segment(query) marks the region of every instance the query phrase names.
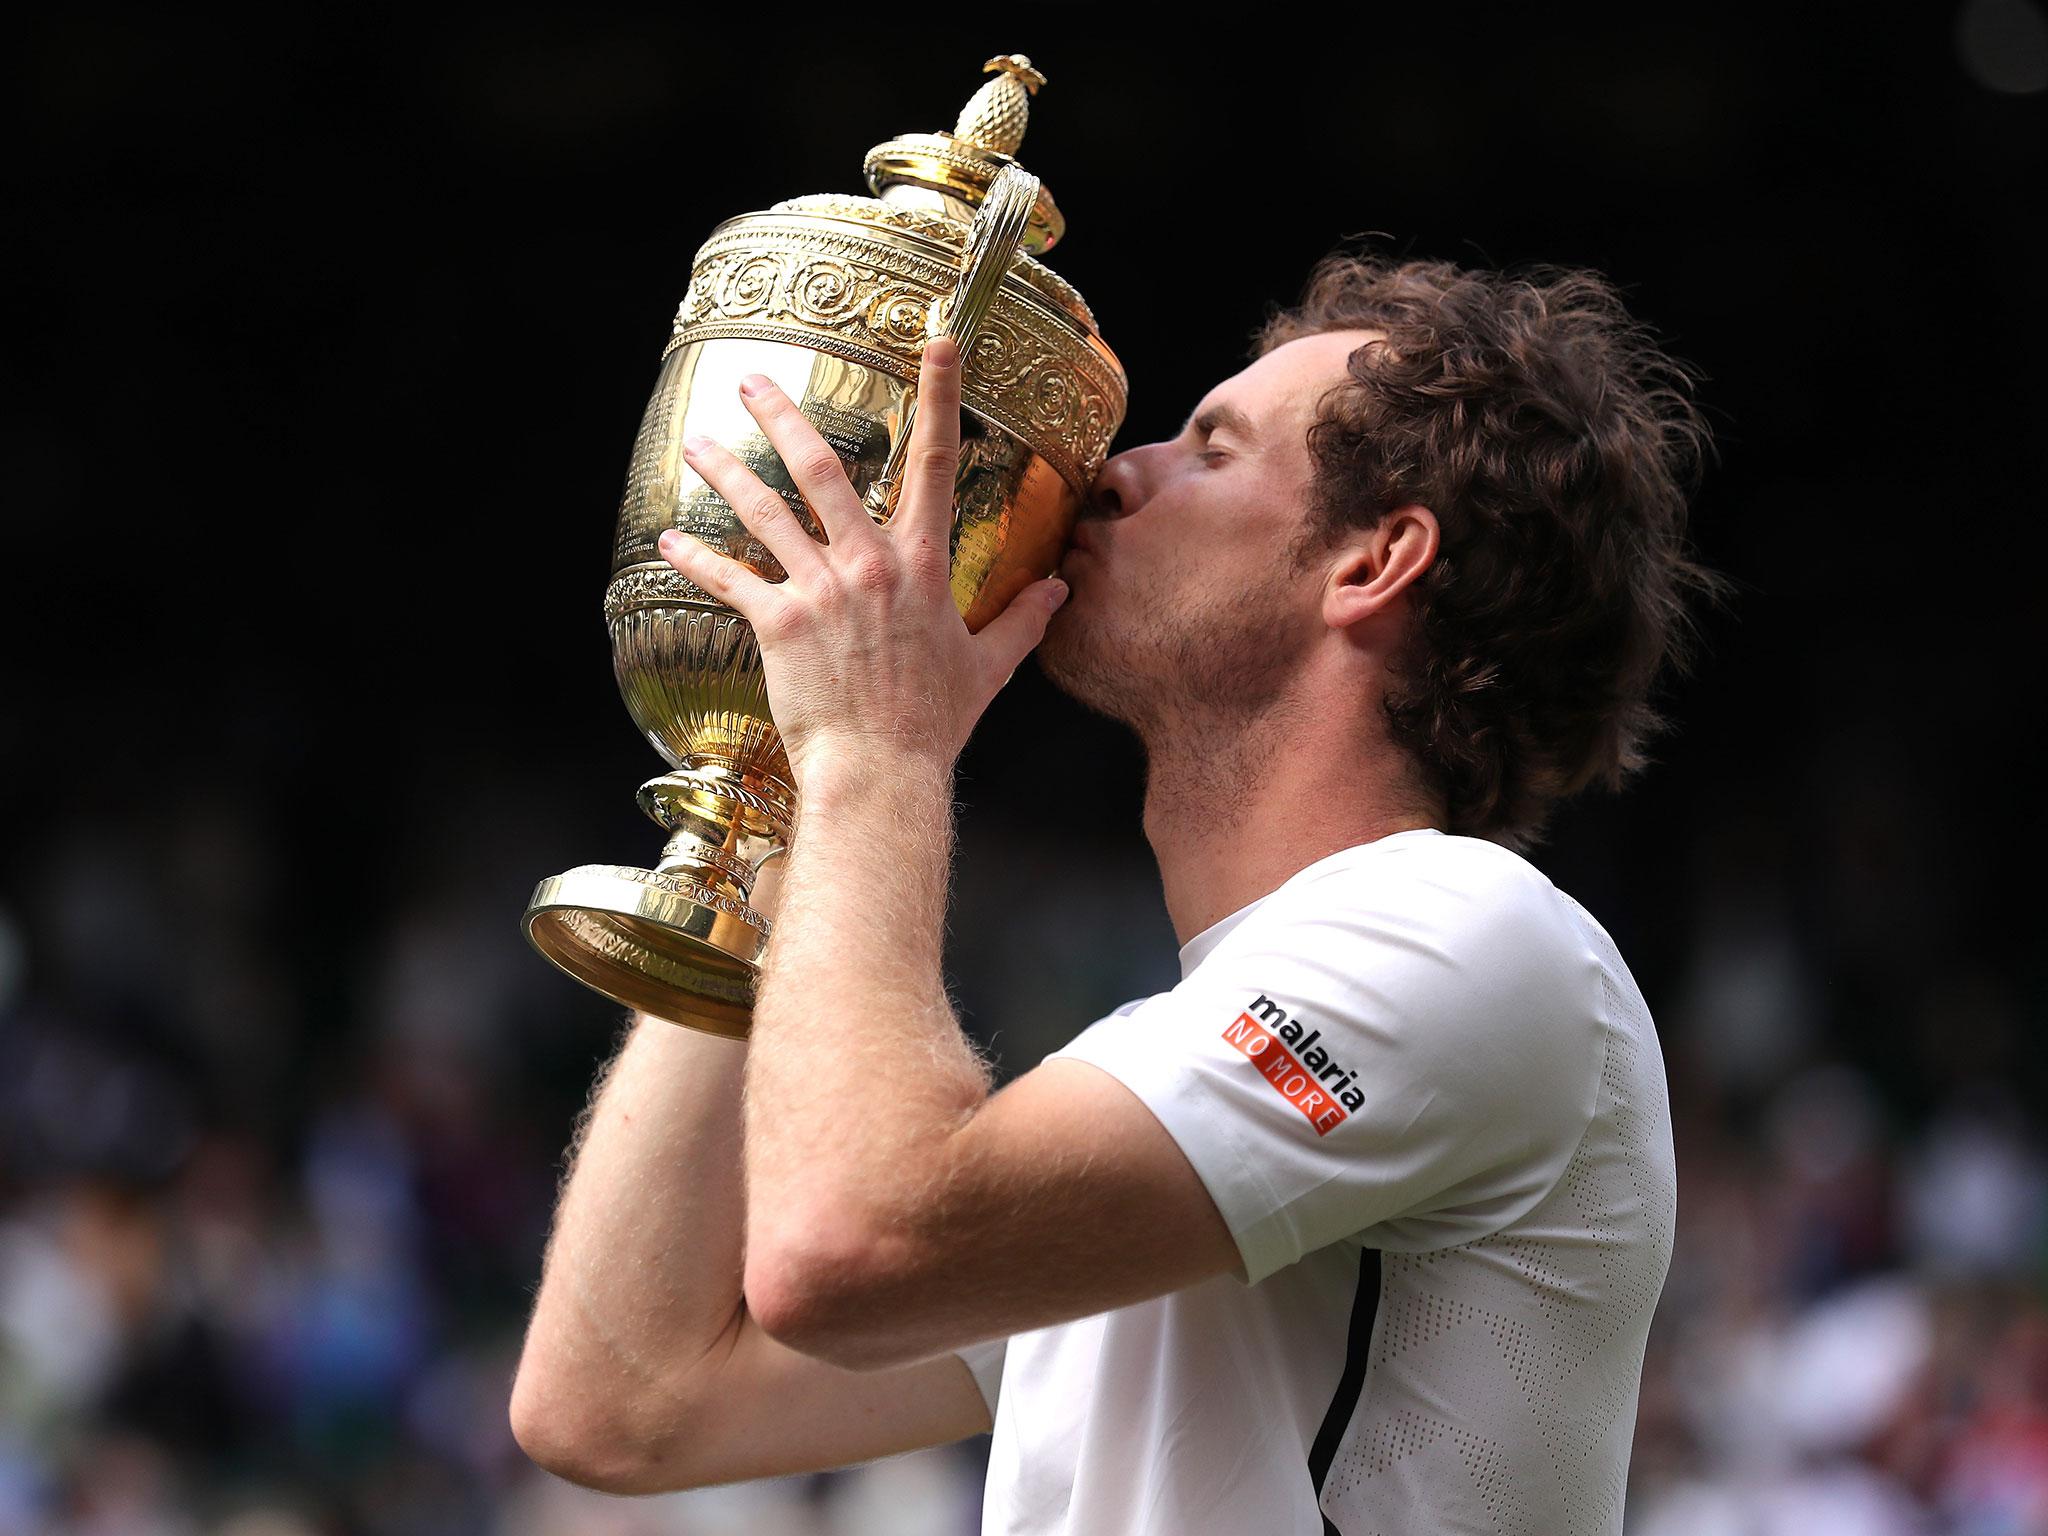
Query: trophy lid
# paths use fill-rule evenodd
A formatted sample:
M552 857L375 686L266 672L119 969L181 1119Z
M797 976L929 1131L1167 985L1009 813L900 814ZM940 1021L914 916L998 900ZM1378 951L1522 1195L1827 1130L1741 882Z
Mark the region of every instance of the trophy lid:
M1128 382L1081 293L1036 256L1064 232L1064 221L1052 199L1012 155L1023 139L1031 94L1046 78L1021 54L993 58L950 134L904 135L870 149L863 168L876 197L829 193L791 198L721 222L699 249L663 355L716 341L788 342L915 384L926 342L971 268L977 223L1000 204L1013 243L984 299L989 306L964 354L963 407L1028 445L1082 494L1099 470L1125 410Z
M984 83L963 108L951 133L900 135L870 149L862 165L865 179L878 197L897 206L923 207L969 221L1000 169L1013 163L1028 126L1030 97L1047 79L1024 54L1005 54L987 60L982 69L996 77ZM1050 249L1064 233L1064 221L1048 190L1041 188L1021 243L1033 254Z

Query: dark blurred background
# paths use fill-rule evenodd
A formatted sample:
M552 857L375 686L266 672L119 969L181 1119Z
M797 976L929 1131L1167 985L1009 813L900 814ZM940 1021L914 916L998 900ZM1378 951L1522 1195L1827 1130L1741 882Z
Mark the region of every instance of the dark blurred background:
M1134 386L1120 447L1169 435L1326 249L1369 230L1395 251L1497 266L1537 260L1599 267L1699 373L1722 450L1696 502L1697 548L1739 585L1697 673L1668 694L1679 728L1633 791L1573 807L1532 859L1615 933L1660 1021L1678 1121L1682 1232L1643 1387L1629 1529L1658 1536L2048 1532L2048 1176L2040 1117L2048 988L2034 876L2038 634L2048 22L2032 0L1917 7L1380 8L1348 24L1302 9L1210 14L1015 7L998 20L735 11L273 10L226 20L164 7L72 6L15 26L8 78L5 483L0 874L0 1531L90 1536L458 1536L462 1533L962 1532L974 1529L982 1451L973 1443L839 1475L632 1502L581 1493L530 1468L509 1440L503 1408L570 1124L619 1017L524 948L517 921L534 880L575 863L654 857L632 789L659 767L614 694L599 601L627 453L695 247L719 219L806 192L859 191L861 153L892 133L948 128L990 53L1023 49L1048 75L1022 155L1069 217L1052 263L1088 295ZM1137 819L1143 767L1129 743L1025 672L991 710L966 758L952 973L969 1024L1016 1072L1115 1004L1175 979L1174 947Z

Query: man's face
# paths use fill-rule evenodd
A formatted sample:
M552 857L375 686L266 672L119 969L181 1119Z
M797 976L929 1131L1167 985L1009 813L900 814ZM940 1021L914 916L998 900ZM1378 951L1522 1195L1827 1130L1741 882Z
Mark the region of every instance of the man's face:
M1380 333L1349 329L1300 338L1278 347L1208 392L1178 436L1112 456L1096 482L1060 571L1072 594L1053 619L1037 654L1048 678L1082 703L1143 730L1170 717L1256 716L1323 633L1319 576L1293 569L1289 552L1305 526L1313 469L1306 442L1320 396L1345 378L1348 355Z

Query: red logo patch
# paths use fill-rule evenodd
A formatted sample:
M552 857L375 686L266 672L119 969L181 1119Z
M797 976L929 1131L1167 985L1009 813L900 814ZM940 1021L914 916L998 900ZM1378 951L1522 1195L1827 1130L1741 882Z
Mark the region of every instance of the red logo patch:
M1254 1020L1250 1013L1243 1013L1223 1030L1223 1038L1249 1059L1272 1087L1305 1116L1320 1137L1347 1119L1347 1113L1315 1075L1302 1065L1279 1039Z

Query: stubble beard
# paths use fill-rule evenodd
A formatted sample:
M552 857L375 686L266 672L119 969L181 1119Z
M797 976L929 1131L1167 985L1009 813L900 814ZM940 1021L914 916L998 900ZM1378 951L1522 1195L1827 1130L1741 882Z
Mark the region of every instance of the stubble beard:
M1053 685L1089 709L1134 729L1153 756L1193 739L1214 747L1273 712L1298 664L1296 649L1254 594L1168 594L1146 591L1056 616L1037 652L1041 670Z

